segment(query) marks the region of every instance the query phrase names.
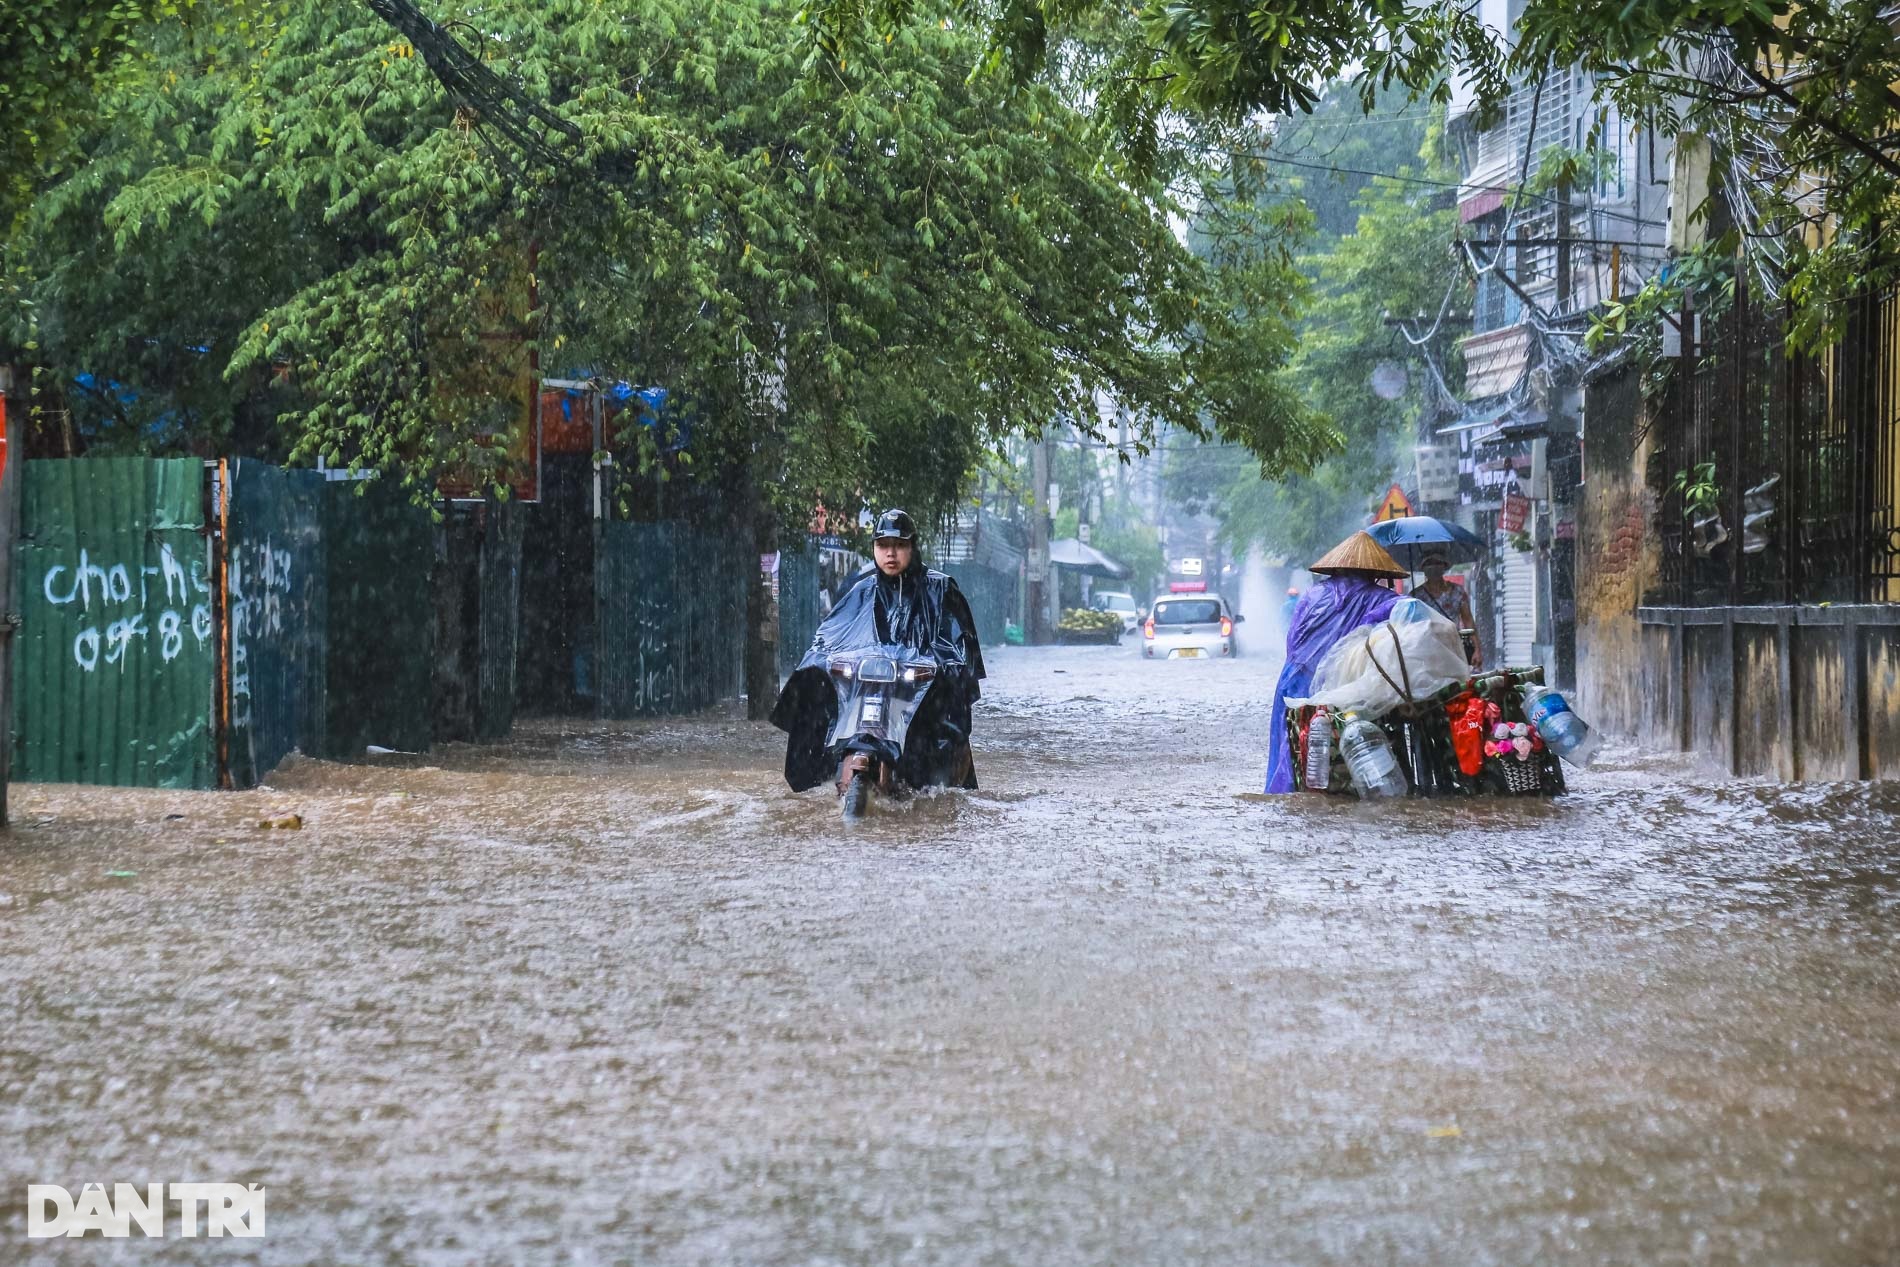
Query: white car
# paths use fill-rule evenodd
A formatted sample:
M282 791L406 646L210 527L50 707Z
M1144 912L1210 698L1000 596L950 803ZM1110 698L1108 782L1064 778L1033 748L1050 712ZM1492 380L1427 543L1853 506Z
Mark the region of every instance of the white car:
M1220 595L1212 593L1176 594L1157 598L1143 626L1143 657L1155 659L1232 658L1237 655L1235 627L1242 620Z
M1124 633L1133 633L1141 623L1140 609L1129 593L1100 591L1091 595L1091 606L1094 610L1111 612L1121 617Z

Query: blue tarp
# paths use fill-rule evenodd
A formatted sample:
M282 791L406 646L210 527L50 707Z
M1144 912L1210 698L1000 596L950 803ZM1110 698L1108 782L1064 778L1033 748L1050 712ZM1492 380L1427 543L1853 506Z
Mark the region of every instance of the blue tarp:
M1323 657L1340 639L1355 629L1384 621L1400 596L1394 591L1364 577L1345 575L1318 581L1301 597L1295 609L1287 639L1285 664L1273 699L1270 726L1269 766L1265 791L1269 793L1292 792L1294 784L1285 726L1285 699L1305 697L1310 691L1313 675Z
M134 416L141 394L139 390L111 379L102 379L88 371L74 376L72 383L88 396L128 417ZM160 443L183 441L186 429L182 415L177 410L167 410L158 414L143 426L148 440ZM103 434L110 426L110 422L103 426L86 419L81 415L76 418L78 433L90 439Z
M676 412L670 417L665 412L669 397L669 389L657 386L637 387L623 380L602 383L599 390L609 413L615 413L631 405L638 407L641 424L657 430L664 420L670 427L673 437L671 442L661 447L670 452L685 447L690 438L690 424ZM570 387L565 390L561 404L564 417L572 421L575 402L585 394L582 388ZM592 370L581 369L570 372L566 377L575 380L592 380L599 378Z

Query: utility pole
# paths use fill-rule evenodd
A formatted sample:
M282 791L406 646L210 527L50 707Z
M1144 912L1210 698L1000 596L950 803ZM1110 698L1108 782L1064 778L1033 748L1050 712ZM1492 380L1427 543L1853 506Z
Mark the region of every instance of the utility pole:
M1555 266L1555 311L1558 316L1568 314L1572 287L1571 262L1569 238L1571 230L1570 183L1564 179L1557 186Z
M1117 413L1118 432L1116 458L1116 488L1118 500L1126 507L1128 492L1128 475L1131 464L1125 460L1129 444L1129 420L1126 408L1118 408Z
M0 829L8 824L8 791L11 775L12 742L11 729L13 682L13 635L19 620L13 610L14 581L13 570L14 545L17 539L27 410L25 385L16 367L0 361Z
M1032 506L1027 609L1025 613L1025 641L1033 645L1050 641L1047 592L1052 583L1049 556L1050 513L1047 499L1050 467L1049 440L1045 431L1032 448Z

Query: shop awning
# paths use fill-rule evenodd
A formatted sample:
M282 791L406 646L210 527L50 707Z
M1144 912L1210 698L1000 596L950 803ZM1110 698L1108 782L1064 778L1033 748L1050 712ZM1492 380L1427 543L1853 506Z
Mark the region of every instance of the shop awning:
M1517 402L1506 400L1499 402L1475 402L1467 406L1467 412L1456 422L1437 431L1438 435L1451 435L1483 428L1492 428L1505 422L1518 408Z
M1049 548L1050 561L1053 566L1076 568L1090 575L1116 579L1126 579L1130 574L1130 569L1112 558L1075 538L1064 538L1051 541Z

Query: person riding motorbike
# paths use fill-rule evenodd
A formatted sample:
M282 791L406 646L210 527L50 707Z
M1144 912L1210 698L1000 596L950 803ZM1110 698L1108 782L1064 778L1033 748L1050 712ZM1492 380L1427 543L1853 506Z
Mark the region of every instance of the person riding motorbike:
M804 791L833 777L841 795L860 774L884 791L935 786L977 787L970 745L971 706L979 697L984 667L973 615L954 578L925 567L918 551L916 527L907 512L891 508L875 522L872 563L854 576L818 629L810 649L785 684L770 719L788 735L784 774L793 791ZM856 707L861 684L852 672L853 657L867 656L901 670L908 720L900 735L886 726L864 734L840 732L841 707ZM848 714L843 731L857 724Z

